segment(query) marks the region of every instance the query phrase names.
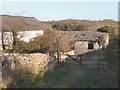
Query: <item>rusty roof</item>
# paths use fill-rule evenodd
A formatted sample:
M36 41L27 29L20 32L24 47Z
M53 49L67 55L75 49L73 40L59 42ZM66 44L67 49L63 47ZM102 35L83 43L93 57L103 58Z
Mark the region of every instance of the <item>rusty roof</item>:
M42 30L46 29L45 25L38 20L34 17L30 17L18 16L2 15L0 15L0 29L2 29L4 31L9 31L13 30L20 31L25 31L28 30L26 31L31 30Z

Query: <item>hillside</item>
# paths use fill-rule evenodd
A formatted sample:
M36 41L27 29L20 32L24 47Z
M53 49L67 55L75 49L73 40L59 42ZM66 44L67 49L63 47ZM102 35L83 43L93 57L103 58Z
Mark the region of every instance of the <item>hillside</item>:
M106 19L102 21L96 21L84 20L70 19L66 19L66 20L52 21L42 22L48 26L53 27L51 28L56 29L62 31L76 31L91 30L96 30L101 27L106 26L111 26L115 28L116 30L116 34L118 32L117 28L118 30L118 22L110 19Z

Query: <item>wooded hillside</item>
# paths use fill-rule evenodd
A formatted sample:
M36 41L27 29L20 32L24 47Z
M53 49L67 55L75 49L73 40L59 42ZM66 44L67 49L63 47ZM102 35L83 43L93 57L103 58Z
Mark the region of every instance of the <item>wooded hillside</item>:
M62 31L77 31L92 30L96 30L101 27L106 26L111 26L115 28L116 30L116 34L118 31L117 30L118 26L118 22L110 19L106 19L102 21L96 21L84 20L70 19L66 19L66 20L52 21L42 22L48 26L53 27L51 28L56 29Z

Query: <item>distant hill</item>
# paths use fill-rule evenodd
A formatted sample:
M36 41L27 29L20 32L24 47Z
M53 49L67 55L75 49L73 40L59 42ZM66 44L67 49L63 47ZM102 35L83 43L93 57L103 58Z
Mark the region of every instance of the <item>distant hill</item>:
M42 22L48 26L52 27L54 29L61 31L79 31L92 30L96 30L101 27L106 26L111 26L115 28L116 30L116 34L118 31L118 22L111 19L106 19L101 21L97 21L83 20L71 19L68 19L64 20L54 21L50 21Z

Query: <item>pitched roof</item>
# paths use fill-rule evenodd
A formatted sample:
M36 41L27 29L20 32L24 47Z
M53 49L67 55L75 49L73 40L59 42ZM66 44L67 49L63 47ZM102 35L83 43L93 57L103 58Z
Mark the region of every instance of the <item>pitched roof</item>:
M85 32L80 32L80 33L75 36L77 36L76 39L78 41L86 41L84 40L89 41L94 41L100 38L106 38L107 34L108 33L104 33L95 31L83 31Z
M103 33L93 30L95 31L57 31L57 37L62 38L63 35L69 36L72 42L73 41L94 41L99 38L101 38L105 39L107 37L108 33L105 33L101 32Z
M16 16L4 15L0 15L0 29L2 29L4 31L8 31L15 30L19 31L32 30L43 30L47 28L43 25L44 24L40 22L40 21L33 17L28 17L20 16Z

